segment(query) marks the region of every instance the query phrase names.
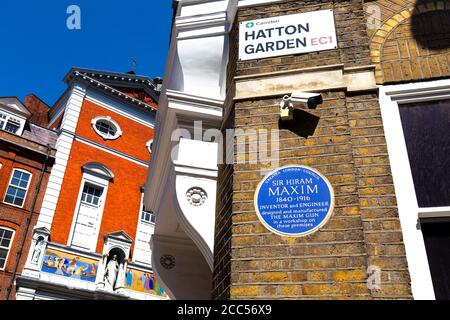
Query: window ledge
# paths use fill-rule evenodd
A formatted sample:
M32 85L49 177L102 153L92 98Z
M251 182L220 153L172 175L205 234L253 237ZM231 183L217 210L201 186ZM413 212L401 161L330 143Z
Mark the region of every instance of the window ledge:
M23 209L24 209L24 207L25 205L20 206L16 205L3 201L2 202L3 204L9 206L16 208Z
M450 207L434 207L430 208L419 208L419 217L420 219L433 218L449 218L450 216Z

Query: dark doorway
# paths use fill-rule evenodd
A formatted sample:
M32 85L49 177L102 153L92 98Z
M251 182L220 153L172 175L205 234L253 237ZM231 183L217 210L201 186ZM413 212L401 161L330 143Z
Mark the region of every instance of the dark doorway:
M437 300L450 300L450 222L440 223L422 223L421 226L425 243L434 289Z

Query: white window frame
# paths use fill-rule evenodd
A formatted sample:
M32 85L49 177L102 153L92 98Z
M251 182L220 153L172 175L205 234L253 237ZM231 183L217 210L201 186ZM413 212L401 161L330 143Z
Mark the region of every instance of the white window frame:
M450 99L450 79L444 80L385 86L380 86L379 98L390 162L397 198L399 214L411 279L412 291L415 299L422 300L436 300L423 235L420 229L420 219L443 217L450 217L450 207L420 208L418 204L401 120L399 108L401 104L415 103Z
M115 140L121 137L123 133L118 123L108 116L100 116L93 119L92 118L91 124L95 132L104 139L107 140ZM104 133L97 129L96 125L98 121L101 121L108 122L113 126L116 128L116 132L114 136L109 136L104 134Z
M16 231L10 228L2 226L0 226L0 229L4 229L5 230L10 231L13 233L11 239L10 243L9 248L1 247L2 249L7 250L8 250L5 261L4 267L2 269L0 266L0 271L2 271L6 270L7 265L11 251L12 245L14 241Z
M155 231L155 223L148 222L142 219L142 215L144 207L144 193L142 193L141 196L141 201L140 205L139 216L136 233L135 244L133 251L133 262L138 263L142 265L146 265L151 266L151 256L150 258L147 262L142 260L139 255L138 250L139 250L138 246L138 242L140 241L139 237L142 232L144 232L143 229L150 228L151 230L151 237L152 237ZM155 218L156 220L156 215Z
M5 123L4 126L0 127L0 130L11 133L12 134L18 135L22 135L25 125L26 120L22 118L12 115L9 113L3 110L0 110L0 114L2 114L6 116L6 119L2 121L6 122ZM19 127L18 131L16 133L12 133L8 131L5 130L6 125L11 118L20 124Z
M94 175L87 172L84 172L82 178L80 185L76 208L73 214L73 219L67 245L78 249L84 251L91 252L95 252L98 243L98 239L100 232L101 223L103 218L104 211L108 190L109 180ZM99 210L99 217L98 221L96 225L96 232L88 249L72 245L75 228L78 218L78 214L81 204L81 200L84 187L86 183L103 189L103 193L100 200L100 206L95 209Z
M141 222L146 224L153 225L153 227L156 223L156 217L154 213L153 212L145 211L145 213L149 214L154 217L155 221L155 222L148 221L142 218L143 213L144 215L144 210L141 210L141 216L140 218Z
M18 208L24 208L28 194L29 189L32 181L33 175L32 173L26 170L18 168L13 168L13 170L11 174L10 179L8 184L3 198L3 202L4 204ZM8 191L9 187L11 186L12 180L14 176L15 171L19 171L20 172L29 174L30 176L27 187L25 190L25 194L23 202L24 203L20 206L6 202L6 198ZM23 188L21 187L14 186L12 187L18 188L23 190Z
M95 184L92 184L86 183L83 188L82 193L80 200L84 205L92 207L97 209L101 206L101 202L103 197L104 188L99 186ZM93 196L91 197L96 197L98 198L98 202L99 203L95 204L85 201L87 200L83 201L84 187L86 187L86 186L89 188L93 188L93 189L97 188L102 190L102 192L100 196L91 195Z

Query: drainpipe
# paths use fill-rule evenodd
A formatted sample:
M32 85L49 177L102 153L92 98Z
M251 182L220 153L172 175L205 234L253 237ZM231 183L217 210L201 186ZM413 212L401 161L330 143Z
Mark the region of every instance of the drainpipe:
M18 251L12 278L6 294L6 300L10 300L10 297L12 290L17 274L19 263L22 257L24 248L26 242L32 219L33 214L37 203L37 200L42 183L43 178L47 164L52 148L50 145L47 145L47 152L45 160L42 166L38 182L35 189L35 193L33 199L32 205L27 219L25 231L24 230L22 241Z

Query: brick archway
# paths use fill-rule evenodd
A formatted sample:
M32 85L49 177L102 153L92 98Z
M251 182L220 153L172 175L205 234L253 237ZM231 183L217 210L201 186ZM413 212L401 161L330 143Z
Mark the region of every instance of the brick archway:
M450 75L450 49L443 52L431 52L417 43L411 31L412 27L412 20L415 15L420 15L430 13L441 14L439 13L450 12L450 4L443 1L437 1L424 4L419 4L415 6L412 1L403 0L402 3L409 2L408 6L401 9L398 13L385 17L384 21L380 27L372 35L370 41L370 46L372 61L376 68L376 79L379 84L384 83L431 78L436 78ZM373 4L384 3L389 1L378 1Z

